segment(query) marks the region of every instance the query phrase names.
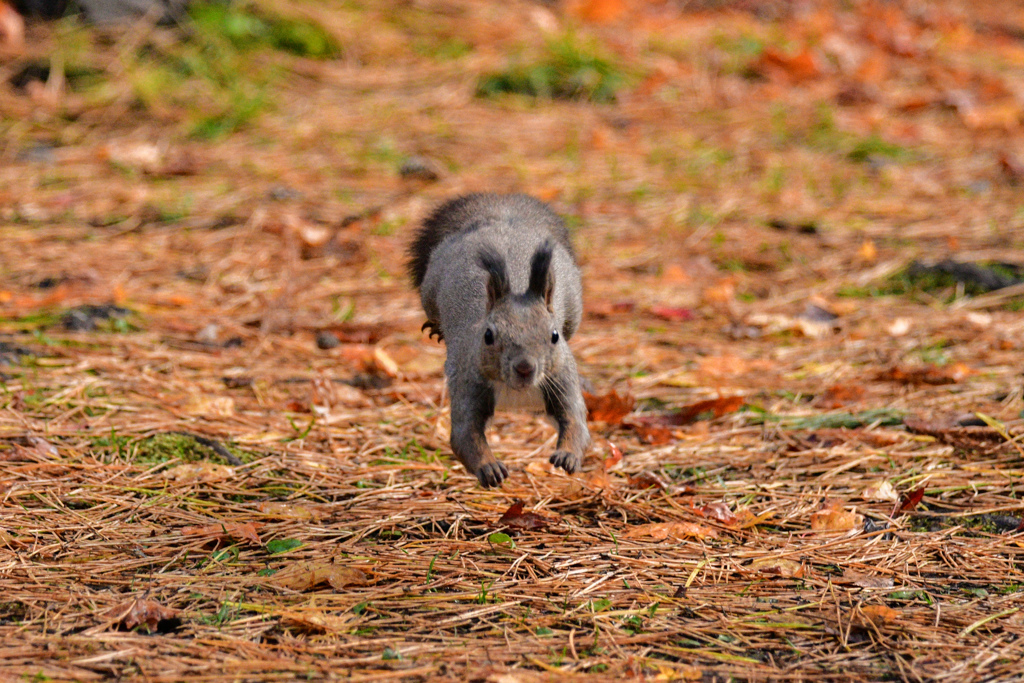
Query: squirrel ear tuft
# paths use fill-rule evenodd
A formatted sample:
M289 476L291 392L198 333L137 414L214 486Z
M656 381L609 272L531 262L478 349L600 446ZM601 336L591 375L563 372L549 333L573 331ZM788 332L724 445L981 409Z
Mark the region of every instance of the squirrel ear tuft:
M553 254L553 243L549 240L545 240L538 248L532 257L528 292L543 301L550 310L551 306L554 284L554 275L551 265Z
M505 261L501 254L490 244L480 249L479 258L479 265L488 273L487 292L487 309L491 310L497 302L508 295L510 286L508 281Z

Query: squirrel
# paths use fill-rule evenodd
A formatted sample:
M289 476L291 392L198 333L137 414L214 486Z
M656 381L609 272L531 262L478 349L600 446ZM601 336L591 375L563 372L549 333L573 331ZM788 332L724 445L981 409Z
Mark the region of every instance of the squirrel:
M451 448L458 459L483 487L499 486L509 473L505 465L495 458L486 441L485 429L496 408L541 407L558 428L557 448L549 461L570 474L578 470L590 441L585 407L575 360L567 344L577 329L583 312L581 276L566 225L547 205L529 195L476 193L449 200L427 217L409 247L408 272L419 293L427 320L421 328L447 345L445 369L451 400Z

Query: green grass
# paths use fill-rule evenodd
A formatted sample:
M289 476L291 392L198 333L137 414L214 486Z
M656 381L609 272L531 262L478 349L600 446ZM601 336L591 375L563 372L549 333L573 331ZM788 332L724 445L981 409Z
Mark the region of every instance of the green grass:
M584 41L570 32L559 38L548 41L542 54L533 61L514 60L506 70L484 76L478 83L477 94L482 97L495 97L505 94L518 94L541 99L578 99L601 103L607 103L616 101L616 93L627 83L627 75L624 69L603 52L595 41Z

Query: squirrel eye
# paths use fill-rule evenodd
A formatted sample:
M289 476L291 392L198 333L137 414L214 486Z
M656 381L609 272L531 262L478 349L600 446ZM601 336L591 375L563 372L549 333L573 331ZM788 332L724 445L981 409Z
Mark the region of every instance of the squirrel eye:
M486 345L493 345L494 341L494 333L489 327L485 332L484 337L484 341Z
M551 339L551 343L553 344L557 344L559 340L559 334L557 330L553 330L555 331L552 331Z

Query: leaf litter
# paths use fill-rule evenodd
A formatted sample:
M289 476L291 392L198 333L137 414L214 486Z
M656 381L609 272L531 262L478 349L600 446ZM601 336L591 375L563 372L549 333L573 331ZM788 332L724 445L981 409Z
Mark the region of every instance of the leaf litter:
M266 46L235 51L231 39L157 26L126 34L116 52L78 21L9 23L0 107L5 133L0 178L0 674L18 679L266 680L298 676L422 680L504 680L587 675L596 679L725 680L1015 680L1023 637L1020 563L1022 448L1020 243L1020 16L996 3L874 3L674 4L601 0L545 4L456 2L443 12L401 2L309 8L289 0L258 0L260 21L318 22L340 48L334 61ZM568 477L546 464L554 431L531 415L497 414L492 425L495 450L512 472L503 489L482 492L449 455L443 346L423 341L419 313L401 266L409 230L433 205L467 188L530 192L551 202L575 233L586 289L586 318L571 343L591 390L593 447L581 473ZM480 80L509 68L583 100L552 100L522 92L477 96ZM436 160L436 175L403 174L414 158ZM153 448L154 438L174 432L194 435L173 448ZM599 68L601 91L577 82Z

